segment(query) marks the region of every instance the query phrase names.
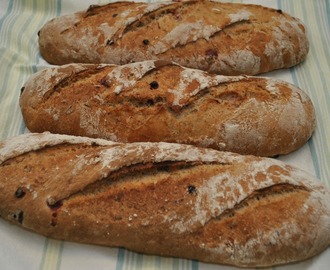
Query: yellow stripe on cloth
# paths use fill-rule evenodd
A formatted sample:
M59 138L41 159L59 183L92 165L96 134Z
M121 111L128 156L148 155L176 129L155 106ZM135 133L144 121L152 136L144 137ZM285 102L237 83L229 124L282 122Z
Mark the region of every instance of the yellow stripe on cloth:
M62 250L63 252L63 242L61 241L50 239L46 239L44 249L43 256L40 265L39 269L42 270L58 270L60 269Z

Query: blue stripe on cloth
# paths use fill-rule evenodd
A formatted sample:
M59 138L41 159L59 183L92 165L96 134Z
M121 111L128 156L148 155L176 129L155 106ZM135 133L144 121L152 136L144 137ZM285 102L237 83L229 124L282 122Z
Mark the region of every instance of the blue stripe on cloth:
M194 270L198 270L199 269L199 265L198 261L192 261L192 265L191 269Z
M4 16L1 18L0 19L0 32L2 27L3 26L3 22L10 16L11 16L12 11L13 7L14 1L9 1L7 8L7 9Z
M60 16L62 12L62 1L61 0L57 0L57 11L56 16Z
M119 248L118 251L117 259L116 270L122 270L123 268L124 263L125 259L125 249L121 248Z

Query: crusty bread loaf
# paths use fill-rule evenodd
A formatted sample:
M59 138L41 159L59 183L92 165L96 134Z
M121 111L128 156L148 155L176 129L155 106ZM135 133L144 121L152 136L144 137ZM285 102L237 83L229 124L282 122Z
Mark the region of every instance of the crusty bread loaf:
M25 123L31 132L47 132L103 138L121 142L149 141L154 142L161 141L191 144L226 151L264 156L272 156L292 152L304 144L310 138L315 126L315 117L313 105L306 94L292 85L280 80L242 76L226 76L210 74L202 71L186 68L170 62L158 61L145 61L121 66L82 64L71 64L43 70L28 80L23 88L20 103Z
M0 213L1 217L32 231L58 239L125 248L144 253L187 258L208 262L248 267L277 265L306 259L321 252L330 245L330 193L318 180L306 173L274 159L246 156L186 145L163 143L143 143L121 144L102 140L44 133L22 135L0 143Z
M299 20L281 11L256 5L237 4L198 0L155 3L116 2L101 6L93 5L85 12L79 12L75 14L58 17L47 23L39 32L39 43L42 56L50 63L60 65L74 62L83 63L108 63L120 65L138 61L151 60L162 60L173 61L185 66L225 75L236 75L240 74L253 75L281 68L286 68L296 65L304 60L309 48L308 39L303 25Z

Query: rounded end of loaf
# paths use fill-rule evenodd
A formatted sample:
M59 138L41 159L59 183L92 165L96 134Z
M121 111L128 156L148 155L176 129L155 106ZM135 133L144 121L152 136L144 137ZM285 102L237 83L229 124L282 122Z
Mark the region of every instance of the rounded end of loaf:
M241 106L239 115L233 117L221 126L219 134L226 143L223 147L218 147L218 150L237 152L239 149L239 153L270 157L288 154L295 151L301 147L311 138L316 126L316 119L315 110L311 100L307 94L297 87L281 80L276 80L268 78L259 79L264 83L265 94L257 98L251 98ZM276 101L271 102L267 99L267 95L277 95ZM249 89L252 95L257 93L251 88Z
M89 55L84 55L81 48L77 47L76 44L77 42L84 43L82 36L80 42L77 40L81 38L76 37L77 33L74 31L71 35L66 35L66 31L74 29L82 17L82 13L77 13L56 17L49 21L42 27L38 33L38 41L40 53L41 55L48 63L56 65L61 65L71 63L99 63L98 58L92 58L93 53L93 49L89 49L90 52Z

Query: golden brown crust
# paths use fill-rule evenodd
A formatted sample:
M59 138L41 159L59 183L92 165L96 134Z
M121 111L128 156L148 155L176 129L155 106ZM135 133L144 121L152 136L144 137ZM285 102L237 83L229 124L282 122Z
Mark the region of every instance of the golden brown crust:
M21 108L26 125L33 132L49 132L103 138L121 142L148 141L162 141L184 143L227 151L264 156L272 156L292 152L304 144L310 138L315 126L315 117L313 105L306 94L294 86L279 80L243 76L231 77L210 74L198 70L188 69L170 62L152 61L146 61L120 66L109 65L73 64L42 70L27 81L20 99Z
M306 259L319 253L330 245L330 193L316 178L277 160L245 156L185 145L158 143L115 144L101 140L50 134L27 134L0 143L0 213L1 217L30 230L54 238L93 244L124 247L138 252L195 259L208 262L250 267L282 264Z
M246 74L251 75L262 73L281 68L288 68L301 62L305 59L309 46L304 27L300 21L280 11L256 5L235 4L212 1L179 1L181 2L145 3L122 2L99 6L91 6L87 11L55 18L46 24L39 33L39 42L41 54L48 62L61 65L74 62L83 63L108 63L120 65L143 60L163 60L174 61L184 66L195 68L226 75Z

